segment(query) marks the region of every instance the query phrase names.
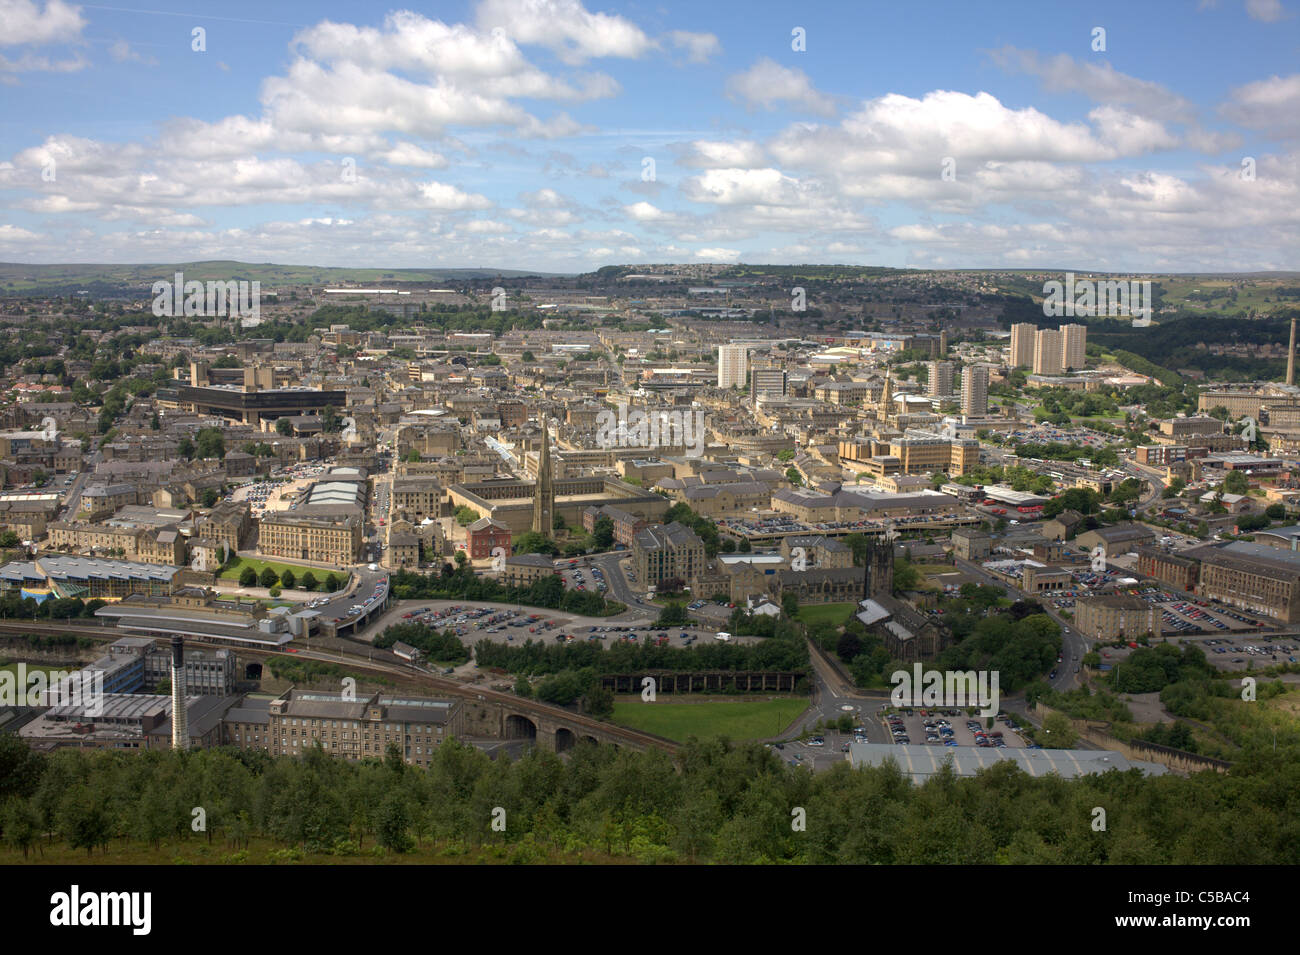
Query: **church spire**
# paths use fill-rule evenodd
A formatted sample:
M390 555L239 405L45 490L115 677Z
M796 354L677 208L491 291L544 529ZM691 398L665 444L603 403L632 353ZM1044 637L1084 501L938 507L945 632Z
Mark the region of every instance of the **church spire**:
M554 532L554 497L551 460L550 459L548 426L546 416L541 414L542 438L539 458L537 480L535 486L532 530L548 537Z

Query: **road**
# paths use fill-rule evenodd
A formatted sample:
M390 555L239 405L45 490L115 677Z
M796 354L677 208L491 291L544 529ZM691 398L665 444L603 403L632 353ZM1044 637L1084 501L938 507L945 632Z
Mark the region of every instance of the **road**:
M588 561L600 567L604 574L610 597L626 605L629 609L650 613L657 617L662 607L643 600L633 592L625 577L619 559L626 557L626 553L613 552L604 554L591 556Z
M1134 476L1149 483L1149 490L1139 499L1136 510L1143 510L1159 499L1166 486L1162 478L1162 472L1157 469L1148 467L1127 459L1124 463L1125 470Z
M81 495L91 474L102 459L102 452L96 450L90 456L83 468L74 480L68 492L60 519L69 521L75 518Z
M1081 658L1091 648L1086 638L1071 626L1049 603L1040 601L1046 614L1060 626L1062 638L1062 660L1057 669L1057 677L1048 681L1054 690L1066 692L1077 687L1079 683L1074 670ZM984 570L979 564L954 557L955 564L979 583L1001 590L1010 600L1034 599Z
M814 745L807 741L794 740L805 726L811 727L821 720L833 725L844 715L851 715L855 726L865 727L867 741L875 743L889 743L891 739L875 716L885 699L879 696L872 697L859 694L854 687L843 679L817 649L810 645L810 654L812 690L809 707L786 733L772 738L772 742L782 741L782 749L777 752L790 765L802 765L814 771L825 770L848 758L842 747L855 738L852 732L842 733L837 730L823 731L824 745Z

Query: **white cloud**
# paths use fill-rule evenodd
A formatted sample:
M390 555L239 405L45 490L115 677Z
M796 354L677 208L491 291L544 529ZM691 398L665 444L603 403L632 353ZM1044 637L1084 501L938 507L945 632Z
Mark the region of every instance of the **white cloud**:
M624 210L628 216L640 222L653 222L671 219L672 215L645 201L641 201L630 205L624 206Z
M1286 16L1286 12L1279 0L1246 0L1246 10L1249 17L1254 20L1270 23L1279 21Z
M1089 118L1097 128L1099 138L1113 146L1119 154L1132 156L1164 149L1174 149L1179 143L1179 138L1170 133L1159 122L1114 106L1100 106L1089 112Z
M685 195L694 201L728 205L791 205L807 203L816 189L773 168L759 169L713 169L686 180L682 187Z
M768 58L762 58L748 70L730 77L727 84L727 93L751 108L758 107L770 110L783 103L820 115L834 115L836 106L831 98L815 90L807 75L801 70L785 67Z
M690 63L700 63L707 62L711 57L721 53L721 45L717 37L710 33L696 33L680 30L673 30L668 35L669 42L676 48L685 52Z
M706 141L701 140L690 143L679 161L681 165L696 168L753 168L767 165L768 161L761 146L756 142L745 140L731 141Z
M418 190L424 202L423 207L442 210L486 209L493 205L485 196L467 193L452 185L435 182L427 182L419 185Z
M1220 107L1221 114L1240 125L1281 138L1292 138L1300 135L1300 72L1285 77L1273 76L1268 79L1246 84L1233 90L1229 102Z
M27 243L43 238L39 234L11 224L0 223L0 243Z
M130 44L125 40L119 39L109 46L110 57L116 62L136 62L146 65L157 65L158 61L151 57L146 57L131 48Z
M1168 121L1186 122L1194 119L1195 107L1190 101L1156 82L1140 79L1118 71L1108 62L1101 63L1080 61L1062 53L1050 58L1041 58L1037 52L1008 46L992 52L992 59L1006 70L1024 72L1039 77L1047 90L1055 92L1079 92L1095 102L1130 106L1138 111Z
M640 28L621 16L590 12L577 0L483 0L477 8L477 22L480 28L507 36L520 43L540 45L550 49L567 63L580 63L592 58L609 57L637 58L653 48L654 44Z
M490 220L472 220L461 224L456 227L458 231L469 234L492 235L506 234L512 232L511 226Z
M53 60L48 57L29 53L25 53L16 59L8 58L0 55L0 73L43 72L52 72L61 73L74 72L87 68L91 62L80 53L75 53L71 59Z
M408 142L400 142L391 149L376 154L376 158L381 159L389 165L420 168L444 168L449 164L444 156L434 153Z
M61 0L48 0L43 6L32 0L0 0L0 24L4 25L0 33L0 46L64 44L80 40L86 21L81 15L79 7L72 6Z

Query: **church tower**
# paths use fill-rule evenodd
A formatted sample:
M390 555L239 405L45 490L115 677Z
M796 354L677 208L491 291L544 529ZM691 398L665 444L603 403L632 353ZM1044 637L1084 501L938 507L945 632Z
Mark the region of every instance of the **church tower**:
M549 537L553 534L554 510L554 498L552 468L549 449L549 438L547 421L544 414L541 418L542 430L542 441L540 450L537 479L534 493L532 530Z
M893 398L892 387L892 383L889 370L887 370L879 408L877 414L879 423L883 426L887 424Z
M894 545L892 540L871 539L868 543L864 563L864 598L870 599L892 595L893 579Z

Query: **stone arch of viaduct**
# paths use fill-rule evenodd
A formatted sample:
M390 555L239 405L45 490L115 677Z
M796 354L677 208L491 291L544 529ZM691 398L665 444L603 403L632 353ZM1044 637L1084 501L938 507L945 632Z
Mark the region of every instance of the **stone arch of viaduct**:
M529 707L518 707L495 700L469 700L463 704L463 732L469 736L493 737L508 740L533 740L538 747L558 752L564 752L583 742L640 750L649 748L645 743L621 733L615 728L605 729L592 726L585 721L569 720L560 714L552 715Z

